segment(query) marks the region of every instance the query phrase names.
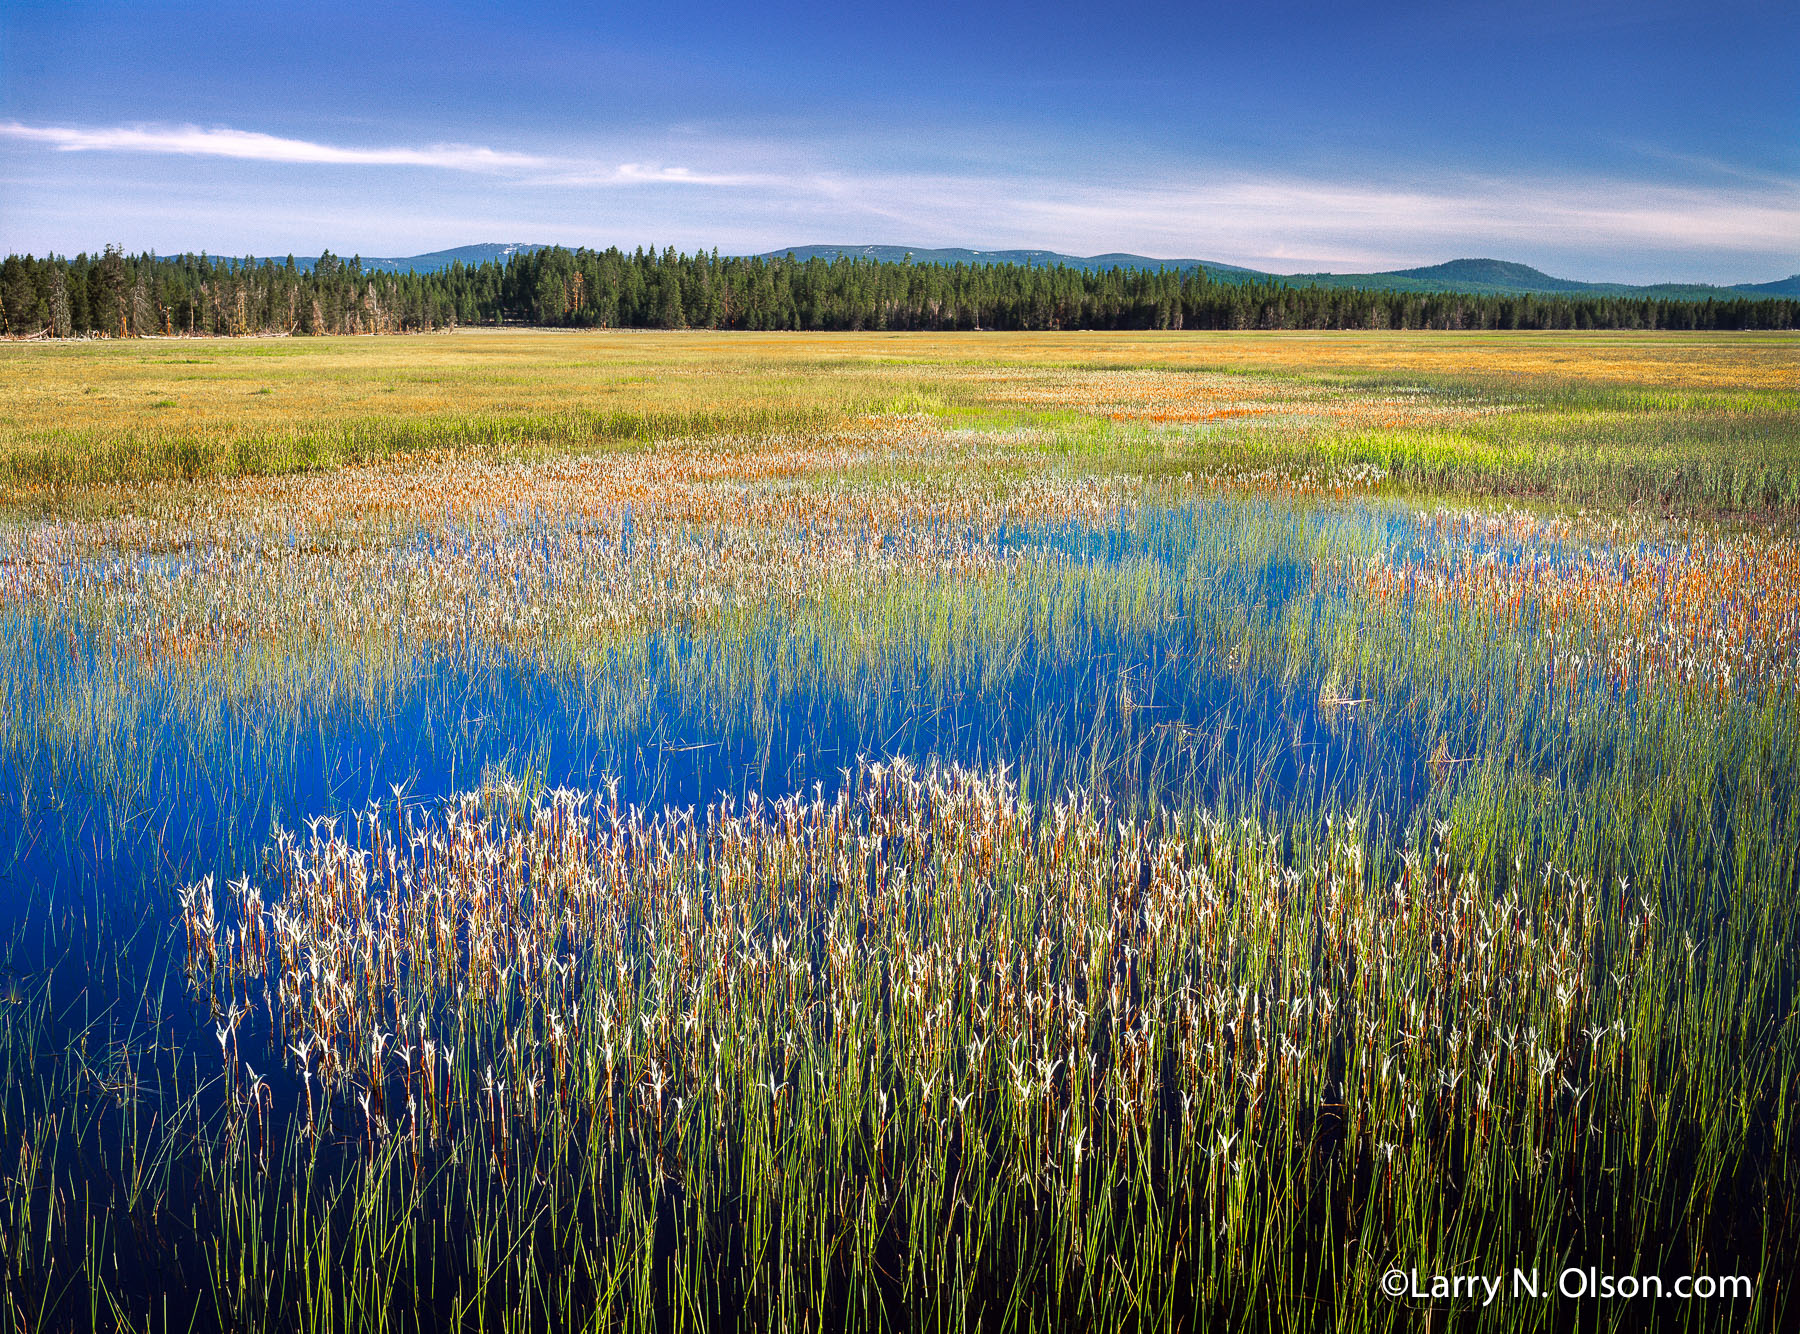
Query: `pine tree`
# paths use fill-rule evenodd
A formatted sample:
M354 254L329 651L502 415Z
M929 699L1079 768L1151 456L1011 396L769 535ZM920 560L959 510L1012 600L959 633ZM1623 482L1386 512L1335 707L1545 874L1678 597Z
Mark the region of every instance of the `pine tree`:
M59 265L53 272L50 305L50 330L53 336L59 338L69 338L73 331L73 324L66 271Z

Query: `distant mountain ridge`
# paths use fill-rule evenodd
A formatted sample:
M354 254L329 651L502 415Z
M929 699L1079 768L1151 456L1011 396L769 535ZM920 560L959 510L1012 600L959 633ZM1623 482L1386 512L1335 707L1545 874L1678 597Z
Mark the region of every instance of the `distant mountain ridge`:
M437 272L459 263L471 266L497 261L503 262L515 254L529 254L548 248L546 244L528 243L480 243L405 257L359 257L363 270L398 273ZM299 270L310 273L320 256L296 257L293 262ZM347 261L353 256L337 255L338 260Z
M1589 282L1552 276L1525 264L1488 258L1464 258L1422 267L1366 273L1273 273L1201 258L1161 259L1121 251L1083 257L1042 249L983 250L964 248L931 248L890 245L806 245L763 252L753 258L838 259L947 264L1009 264L1042 267L1062 266L1090 272L1114 269L1191 272L1202 267L1212 279L1225 282L1263 282L1332 288L1507 295L1576 295L1697 300L1770 297L1800 298L1800 273L1769 282L1723 285L1666 283L1643 285ZM438 272L456 263L473 266L552 248L544 243L480 243L405 257L360 257L364 270L398 273ZM319 257L294 257L297 268L310 272Z
M860 258L886 262L989 264L1026 264L1045 267L1060 265L1089 272L1114 268L1189 272L1201 267L1214 279L1230 282L1256 281L1343 288L1506 295L1587 295L1693 299L1751 297L1800 297L1800 273L1771 282L1725 286L1667 283L1643 285L1586 282L1554 277L1524 264L1487 258L1465 258L1425 267L1366 273L1273 273L1202 259L1161 259L1119 252L1090 256L1075 256L1047 250L1014 250L934 249L884 245L862 246L810 245L763 252L762 258Z

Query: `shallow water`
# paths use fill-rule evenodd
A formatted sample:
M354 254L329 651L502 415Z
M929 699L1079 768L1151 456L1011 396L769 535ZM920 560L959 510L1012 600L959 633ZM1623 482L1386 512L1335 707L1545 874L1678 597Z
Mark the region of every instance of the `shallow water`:
M400 801L427 806L497 776L582 789L614 784L621 803L649 809L835 788L860 758L1009 767L1029 802L1053 800L1069 788L1107 796L1126 813L1204 807L1284 828L1353 810L1400 836L1443 806L1458 772L1433 771L1431 745L1482 725L1468 687L1448 686L1437 710L1327 706L1318 676L1263 667L1283 634L1307 635L1347 607L1342 587L1314 577L1318 565L1351 553L1396 563L1436 555L1550 563L1574 558L1569 543L1532 544L1478 528L1438 530L1409 507L1381 502L1281 505L1258 499L1218 498L1143 507L1114 522L1006 523L986 534L1002 571L948 620L936 600L956 579L916 586L894 614L855 606L837 619L794 607L749 608L711 625L668 625L625 636L606 650L558 665L468 643L417 650L377 680L364 660L322 649L283 690L196 690L191 680L122 658L107 634L26 617L13 622L14 651L40 690L24 699L13 744L0 751L0 901L14 926L66 906L138 926L129 973L143 979L168 957L175 891L200 877L256 876L275 827ZM55 934L20 936L8 968L36 977L69 945ZM1016 596L1033 609L992 630L978 623L983 601ZM581 525L545 525L541 541L636 540L629 521L603 540ZM142 557L176 569L206 557L195 551ZM455 534L419 536L418 544L477 540Z
M0 763L0 822L9 900L31 887L110 886L134 898L207 874L252 871L274 821L295 822L395 798L429 803L502 771L568 787L617 780L622 801L643 806L703 805L725 795L833 788L858 756L1009 765L1036 788L1097 783L1122 801L1184 805L1254 802L1265 809L1376 795L1392 819L1409 815L1419 757L1415 738L1386 736L1376 753L1320 716L1316 683L1247 680L1202 642L1224 615L1271 622L1321 596L1312 590L1307 544L1316 537L1315 518L1275 514L1254 501L1147 511L1129 523L1008 525L993 536L1004 555L1090 572L1128 572L1163 579L1152 606L1120 609L1077 587L1059 627L1028 625L989 654L979 642L937 652L908 628L897 651L849 670L827 667L836 646L813 628L784 626L775 616L749 628L653 629L602 660L557 667L504 654L440 648L383 688L367 692L351 679L359 665L323 656L312 698L261 699L253 693L195 701L183 687L115 659L115 645L76 628L26 620L12 638L45 693L26 707L46 716L56 704L48 695L100 698L108 727L88 733L104 746L124 738L132 751L129 795L95 782L105 757L59 743L40 725L38 745L9 747ZM1220 525L1237 521L1217 511L1239 503L1258 511L1258 521L1282 524L1294 540L1246 565L1208 572ZM1367 530L1366 540L1397 548L1407 530L1403 514L1382 507L1339 513ZM195 555L144 558L177 569ZM1371 761L1391 780L1370 783Z

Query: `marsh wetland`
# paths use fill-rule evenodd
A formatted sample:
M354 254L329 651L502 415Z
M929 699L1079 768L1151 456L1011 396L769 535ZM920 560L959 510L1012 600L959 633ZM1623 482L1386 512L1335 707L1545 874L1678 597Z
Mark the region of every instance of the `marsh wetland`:
M0 345L0 726L0 1321L15 1329L1787 1329L1800 1256L1800 1015L1800 343L1789 335L662 335L471 332L427 337ZM1713 1300L1393 1297L1382 1278L1575 1269L1611 1274L1745 1276L1745 1288Z

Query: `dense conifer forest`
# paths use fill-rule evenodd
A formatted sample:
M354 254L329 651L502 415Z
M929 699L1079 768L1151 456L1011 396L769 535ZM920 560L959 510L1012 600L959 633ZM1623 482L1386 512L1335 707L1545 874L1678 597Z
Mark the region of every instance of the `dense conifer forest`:
M309 268L287 261L125 254L111 246L101 254L44 258L12 255L0 263L0 331L11 337L375 333L427 331L469 325L797 330L1504 329L1792 330L1800 321L1800 300L1788 298L1674 299L1591 295L1485 295L1326 288L1211 279L1202 271L1081 270L1058 266L890 263L847 259L740 258L700 253L549 248L493 262L426 273L375 272L327 253Z

